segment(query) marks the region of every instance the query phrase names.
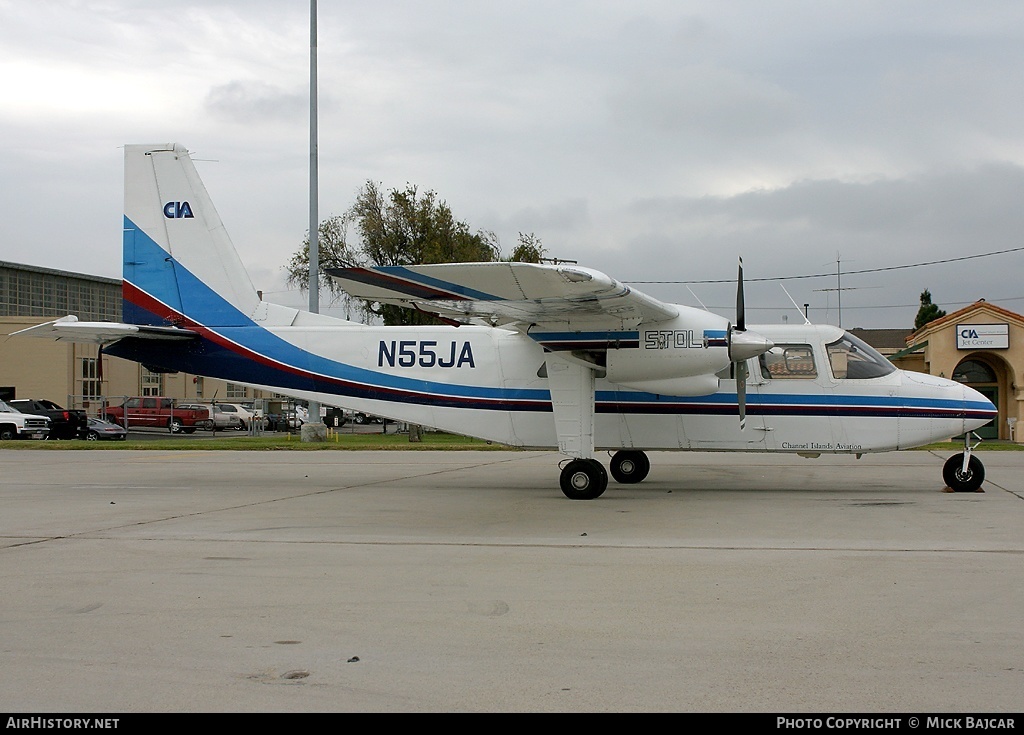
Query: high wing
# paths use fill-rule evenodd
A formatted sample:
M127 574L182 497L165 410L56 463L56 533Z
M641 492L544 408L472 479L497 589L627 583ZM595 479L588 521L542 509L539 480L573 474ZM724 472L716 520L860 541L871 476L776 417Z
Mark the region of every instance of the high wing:
M677 306L663 303L598 271L573 265L549 265L509 262L481 262L431 265L339 268L326 270L342 288L354 297L428 312L459 323L482 323L494 326L504 326L524 332L533 326L549 329L590 330L635 328L639 323L656 323L674 319L680 314Z
M199 334L190 330L174 327L161 327L109 322L81 322L73 314L56 320L14 332L10 336L16 335L47 338L63 341L98 344L103 345L112 343L126 337L166 340L184 340L197 338Z

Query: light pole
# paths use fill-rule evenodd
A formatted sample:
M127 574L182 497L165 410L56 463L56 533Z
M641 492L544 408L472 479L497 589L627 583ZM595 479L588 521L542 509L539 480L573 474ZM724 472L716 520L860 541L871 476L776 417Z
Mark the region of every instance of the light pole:
M310 9L310 99L309 172L309 273L308 281L309 299L309 311L314 314L319 313L319 253L318 230L318 168L317 85L317 0L311 0ZM301 437L303 441L313 442L326 440L326 428L320 418L320 403L310 400L308 408L309 423L302 427Z

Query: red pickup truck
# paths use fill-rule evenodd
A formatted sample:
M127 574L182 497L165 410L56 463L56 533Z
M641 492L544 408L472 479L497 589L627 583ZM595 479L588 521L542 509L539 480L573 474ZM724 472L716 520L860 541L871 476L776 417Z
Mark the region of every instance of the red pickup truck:
M198 428L209 429L212 425L209 411L202 407L177 408L173 398L145 396L128 398L122 406L107 406L104 415L105 420L119 424L125 427L152 427L167 428L173 433L194 433Z

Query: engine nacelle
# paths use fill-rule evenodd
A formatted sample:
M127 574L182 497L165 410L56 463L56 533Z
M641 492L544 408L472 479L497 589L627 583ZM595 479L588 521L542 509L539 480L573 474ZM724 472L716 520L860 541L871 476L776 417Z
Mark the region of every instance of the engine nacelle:
M714 314L680 306L681 313L675 320L639 327L639 349L611 349L607 351L606 378L611 382L628 387L664 395L683 396L705 395L715 392L718 387L717 373L729 366L728 337L728 321Z
M616 382L621 386L632 389L660 395L677 397L684 396L705 396L716 392L719 388L719 378L713 374L695 376L631 382Z

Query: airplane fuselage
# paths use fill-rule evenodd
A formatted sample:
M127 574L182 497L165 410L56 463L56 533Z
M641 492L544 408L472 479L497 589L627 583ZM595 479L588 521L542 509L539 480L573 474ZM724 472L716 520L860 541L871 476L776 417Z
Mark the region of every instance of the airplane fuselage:
M558 444L545 368L545 349L527 336L505 329L475 326L397 327L368 326L322 317L309 326L259 326L197 328L204 337L184 348L154 341L124 340L108 351L148 364L249 384L300 398L521 447L556 448ZM725 375L718 390L705 396L672 396L632 390L597 377L594 396L594 446L601 450L738 450L808 454L878 452L915 446L965 433L991 405L960 383L899 370L869 378L838 377L828 347L845 335L841 329L823 325L757 325L756 330L773 341L787 370L781 374L762 357L748 360L747 427L741 431L738 421L735 384ZM679 349L694 349L688 339L679 339ZM622 350L644 350L643 344L631 344Z

